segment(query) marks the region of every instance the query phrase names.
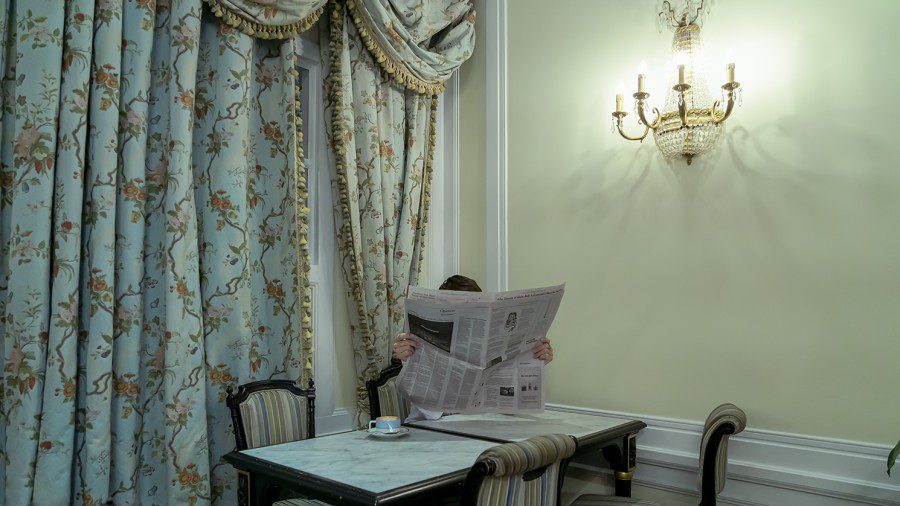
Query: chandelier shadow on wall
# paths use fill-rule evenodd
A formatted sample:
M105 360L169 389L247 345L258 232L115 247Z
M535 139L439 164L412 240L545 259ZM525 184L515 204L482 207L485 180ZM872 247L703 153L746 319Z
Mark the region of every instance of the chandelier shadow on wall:
M711 0L666 0L661 2L657 19L660 26L666 26L674 31L672 47L676 72L662 111L653 107L655 116L652 121L647 119L646 112L650 95L645 89L646 65L643 61L638 73L637 90L633 95L639 126L644 126L641 135L628 135L623 128L623 120L629 114L623 109L624 95L620 89L616 96L616 110L612 113L614 129L625 139L643 141L651 130L658 147L666 159L684 157L689 165L694 157L707 153L719 144L723 136L726 121L732 113L736 100L740 101L740 84L735 81L735 64L731 55L726 66L727 82L721 86L722 100L713 101L702 66L703 45L700 33L704 18L708 16Z

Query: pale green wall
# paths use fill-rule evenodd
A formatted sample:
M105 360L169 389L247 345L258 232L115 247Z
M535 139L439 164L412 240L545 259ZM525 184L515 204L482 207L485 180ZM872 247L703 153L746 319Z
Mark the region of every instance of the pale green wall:
M567 281L569 289L551 334L557 358L549 368L550 401L613 410L699 420L719 402L734 401L748 412L751 427L893 444L900 435L900 406L896 375L900 346L900 147L898 133L900 69L895 60L900 46L900 2L893 0L855 2L758 0L717 2L705 32L711 61L721 62L728 45L738 56L738 78L746 85L743 105L728 123L727 141L715 154L690 166L663 163L651 139L640 146L609 133L616 81L623 80L631 88L640 58L649 61L654 102L660 105L660 70L669 59L670 33L659 34L652 21L653 1L600 0L508 1L509 161L509 237L511 289ZM483 253L483 173L475 171L463 165L464 266L479 276L474 258ZM463 145L465 160L481 157L483 120L478 57L463 70ZM710 80L718 83L724 72L718 62Z
M460 226L460 272L479 281L485 280L485 226L486 132L485 93L485 60L484 53L486 20L485 11L485 0L475 0L476 8L476 47L472 57L460 68L460 162L459 166L460 210L459 214Z

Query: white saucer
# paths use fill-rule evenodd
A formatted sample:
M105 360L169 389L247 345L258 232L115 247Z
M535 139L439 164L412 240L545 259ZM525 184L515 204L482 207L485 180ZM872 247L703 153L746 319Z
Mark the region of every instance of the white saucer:
M405 427L398 427L400 428L391 431L387 431L379 429L371 428L373 429L365 429L368 435L378 438L387 439L391 439L401 437L406 435L409 433L409 429Z

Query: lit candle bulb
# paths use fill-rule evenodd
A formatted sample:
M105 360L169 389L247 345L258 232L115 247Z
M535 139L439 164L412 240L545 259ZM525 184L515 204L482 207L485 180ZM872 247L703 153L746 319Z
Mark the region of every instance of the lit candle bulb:
M727 53L726 57L726 61L727 83L735 83L735 60L734 51L730 49Z
M674 56L674 62L677 67L678 79L678 85L685 85L685 66L687 59L687 55L682 51L678 51Z
M640 63L638 71L638 92L642 94L645 90L645 79L647 68L646 62L642 60Z
M622 83L619 83L617 88L616 99L616 112L623 112L623 104L624 98L623 87Z

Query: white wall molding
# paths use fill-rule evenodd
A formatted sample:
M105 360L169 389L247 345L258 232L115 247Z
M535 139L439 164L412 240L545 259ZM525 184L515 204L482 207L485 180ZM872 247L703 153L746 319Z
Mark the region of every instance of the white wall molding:
M356 420L356 414L354 408L335 408L331 415L319 416L316 417L316 436L323 436L353 430Z
M889 446L753 429L748 429L729 440L728 482L720 498L724 503L740 505L826 506L844 504L900 505L900 480L888 478L885 471ZM698 495L698 454L703 422L697 422L555 404L547 404L548 409L627 419L641 419L649 426L638 435L638 466L634 479L635 484L684 494ZM596 473L608 473L605 469L588 464L576 463L573 468Z
M443 129L444 189L442 193L444 198L444 215L443 219L444 227L444 273L442 279L458 273L460 269L460 231L459 208L459 173L460 151L460 111L461 105L459 72L455 72L450 79L443 95L444 105Z
M507 153L507 0L496 0L486 3L486 29L487 35L485 43L486 57L486 144L487 148L486 187L486 264L487 285L485 289L499 291L508 290Z

